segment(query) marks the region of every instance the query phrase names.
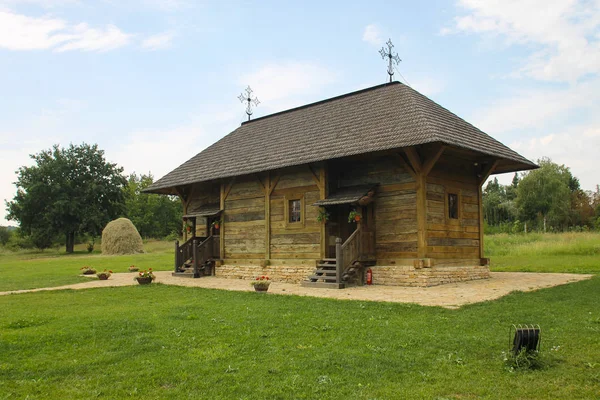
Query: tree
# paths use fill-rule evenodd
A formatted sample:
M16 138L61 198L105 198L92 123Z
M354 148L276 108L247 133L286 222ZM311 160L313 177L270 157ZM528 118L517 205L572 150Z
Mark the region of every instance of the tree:
M37 239L38 243L43 246L47 243L43 238L64 235L67 253L72 253L76 234L88 234L98 236L106 223L120 215L123 209L123 187L126 182L122 174L123 169L115 164L107 162L104 157L104 151L98 149L97 145L84 144L77 146L72 144L67 148L60 148L57 144L52 148L30 156L36 163L30 167L24 166L18 169L17 193L11 202L6 202L8 219L18 221L23 232Z
M541 218L545 232L547 223L554 227L563 229L571 223L571 212L572 190L577 190L579 185L578 180L573 177L569 169L563 165L559 165L546 158L537 161L541 168L529 172L523 176L518 185L516 202L518 207L519 217L522 221L534 221Z
M11 236L11 232L10 232L8 227L2 226L0 226L0 245L1 245L5 246L8 242Z
M124 216L131 220L138 230L142 237L147 237L162 238L174 232L179 233L181 228L182 214L182 206L181 202L177 197L171 196L158 196L140 192L154 182L151 174L138 176L135 173L128 176L127 180L127 184L124 188L125 208Z

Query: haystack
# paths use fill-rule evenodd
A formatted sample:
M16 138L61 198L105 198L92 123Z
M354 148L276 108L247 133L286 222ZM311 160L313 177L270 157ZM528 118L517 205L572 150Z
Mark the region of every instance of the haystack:
M136 228L130 220L126 218L119 218L108 223L102 233L102 254L108 255L127 254L141 253L144 251L142 239Z

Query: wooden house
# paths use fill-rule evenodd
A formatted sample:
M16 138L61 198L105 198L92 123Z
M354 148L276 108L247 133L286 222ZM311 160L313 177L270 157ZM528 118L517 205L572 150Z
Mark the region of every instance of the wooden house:
M481 186L490 174L533 169L536 165L457 116L404 84L392 82L248 121L153 184L146 191L152 193L177 195L182 199L188 231L182 244L176 244L175 274L188 270L195 276L210 274L225 277L250 279L258 275L268 275L276 281L301 282L306 285L337 288L363 281L366 268L371 268L374 284L425 286L489 277L489 260L484 257Z

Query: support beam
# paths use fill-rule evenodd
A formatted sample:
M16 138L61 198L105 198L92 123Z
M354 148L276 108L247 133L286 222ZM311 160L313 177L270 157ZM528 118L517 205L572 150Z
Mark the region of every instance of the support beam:
M408 170L412 169L415 179L416 184L417 206L417 258L427 258L427 202L426 198L427 188L427 177L444 151L445 147L441 144L429 158L422 159L415 147L410 147L403 149L409 161Z
M426 176L430 173L436 163L437 162L447 146L440 144L437 148L432 156L428 158L426 162L423 165L422 169L422 173Z
M226 212L225 207L225 201L229 194L234 183L235 179L234 177L228 184L222 183L220 189L220 209L223 210L222 213L220 228L220 255L221 259L225 259L225 216Z
M415 179L416 179L416 173L411 166L407 161L402 154L397 154L397 158L400 163L406 171L410 173L411 176Z
M319 171L319 181L322 183L319 187L320 191L320 200L324 200L327 196L326 173L325 164L323 164ZM326 221L321 223L320 230L320 247L321 259L326 258L326 238L327 240L326 233Z
M478 200L479 222L479 255L480 259L484 258L484 223L483 208L482 191L482 187L485 182L488 178L493 172L498 164L499 160L495 160L494 162L491 162L484 166L481 171L478 175Z
M265 197L265 202L264 206L265 214L265 260L270 260L270 205L271 183L271 174L269 170L266 177L265 184L263 186Z

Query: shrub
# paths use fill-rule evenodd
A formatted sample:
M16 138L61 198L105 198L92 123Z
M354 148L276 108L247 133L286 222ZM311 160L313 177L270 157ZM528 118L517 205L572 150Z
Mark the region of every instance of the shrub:
M143 241L138 231L129 219L123 218L119 218L119 219L109 222L102 232L102 253L109 255L128 254L143 253Z

